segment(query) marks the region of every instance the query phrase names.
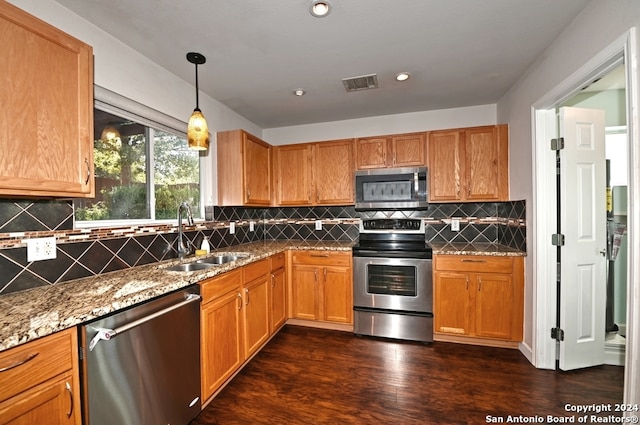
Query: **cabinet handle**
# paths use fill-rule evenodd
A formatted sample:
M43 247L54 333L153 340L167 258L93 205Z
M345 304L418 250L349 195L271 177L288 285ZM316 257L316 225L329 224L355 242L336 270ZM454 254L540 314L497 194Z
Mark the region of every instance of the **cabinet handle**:
M85 158L85 162L87 169L87 174L85 182L85 184L86 186L89 182L91 175L91 170L90 165L88 159L89 158Z
M486 261L487 260L473 259L462 259L461 262L472 263L485 263Z
M313 257L322 258L328 258L329 256L329 254L312 254L309 256Z
M39 353L37 352L32 354L31 354L25 358L5 367L0 368L0 373L4 372L17 367L26 363L34 359Z
M467 188L467 195L470 196L471 194L471 188L469 185Z
M237 296L238 298L238 310L241 310L243 302L242 294L239 291Z
M69 395L70 399L70 408L67 414L66 414L68 418L71 418L74 408L73 394L72 392L71 385L68 383L70 382L65 382L65 388Z
M467 276L466 281L466 290L470 289L469 288L469 279Z
M249 303L250 298L249 293L249 292L248 288L245 288L246 300L245 305L248 305Z
M478 283L478 291L480 291L481 290L482 282L481 278L479 278Z
M272 288L275 288L275 275L273 274L271 274Z
M314 278L316 284L318 280L318 278L317 269L314 269Z
M327 272L327 268L325 268L327 267L323 268L323 273L326 281Z

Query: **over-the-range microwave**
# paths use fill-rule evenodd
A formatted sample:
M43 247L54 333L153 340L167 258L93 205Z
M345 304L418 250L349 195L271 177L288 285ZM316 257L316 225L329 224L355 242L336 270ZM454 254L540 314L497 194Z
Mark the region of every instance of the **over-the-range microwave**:
M414 168L398 168L376 169L356 171L355 178L355 210L390 210L413 209L428 209L428 182L427 178L428 174L426 167L416 167Z

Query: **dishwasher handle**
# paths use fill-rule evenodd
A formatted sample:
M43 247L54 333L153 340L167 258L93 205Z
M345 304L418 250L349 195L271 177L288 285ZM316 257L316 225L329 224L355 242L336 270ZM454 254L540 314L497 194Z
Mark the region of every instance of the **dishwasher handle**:
M97 333L90 342L89 346L89 350L92 351L100 340L104 340L107 341L114 337L131 329L141 325L147 322L193 302L198 302L201 300L201 296L197 294L188 294L185 300L170 306L151 314L123 325L114 329L100 328L96 328Z

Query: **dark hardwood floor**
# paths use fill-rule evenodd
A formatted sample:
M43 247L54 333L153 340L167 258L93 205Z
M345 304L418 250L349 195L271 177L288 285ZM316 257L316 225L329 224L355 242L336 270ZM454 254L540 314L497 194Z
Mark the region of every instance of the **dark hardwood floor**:
M577 415L565 410L565 405L613 404L622 402L624 369L616 366L603 366L569 372L536 369L516 350L491 348L438 342L427 344L359 337L349 333L286 325L198 416L191 425L212 424L482 424L503 419L504 423L525 417L535 417L537 422L530 419L524 423L547 423L548 415L560 417ZM599 418L617 413L598 413Z

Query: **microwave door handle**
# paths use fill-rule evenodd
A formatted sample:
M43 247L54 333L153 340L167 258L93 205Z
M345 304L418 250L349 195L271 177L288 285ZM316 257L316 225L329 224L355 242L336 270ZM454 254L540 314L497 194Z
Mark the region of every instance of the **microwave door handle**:
M416 194L420 193L419 192L419 174L420 173L416 172L414 174L414 189Z

